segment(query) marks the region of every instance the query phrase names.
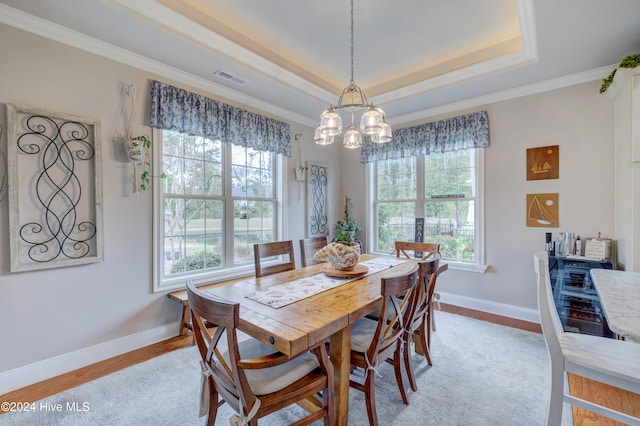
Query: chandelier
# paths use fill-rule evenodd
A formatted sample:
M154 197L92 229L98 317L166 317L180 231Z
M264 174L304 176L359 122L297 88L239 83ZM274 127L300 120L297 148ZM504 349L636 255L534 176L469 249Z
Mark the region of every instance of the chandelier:
M351 0L351 77L349 85L343 89L336 106L332 105L321 114L319 127L315 129L314 138L315 143L322 145L332 144L335 138L344 132L343 143L346 148L354 149L362 146L363 135L368 135L374 143L384 143L392 140L392 130L390 125L385 122L385 113L373 104L369 103L363 91L354 83L354 0ZM350 109L351 125L344 129L342 123L342 118L338 112L343 109ZM356 111L361 114L359 127L355 125L355 119Z

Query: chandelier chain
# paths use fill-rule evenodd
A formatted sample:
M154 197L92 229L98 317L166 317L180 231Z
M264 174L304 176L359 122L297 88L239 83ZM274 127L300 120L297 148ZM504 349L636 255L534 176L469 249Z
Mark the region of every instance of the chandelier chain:
M354 0L351 0L351 47L350 45L351 51L351 58L350 56L351 62L351 83L354 84Z
M321 115L320 126L315 130L314 140L317 144L326 145L333 143L335 137L343 133L343 127L342 118L337 111L349 107L351 114L351 125L344 130L343 143L346 148L354 149L362 146L363 140L363 135L368 136L373 143L384 143L392 140L392 130L390 125L386 123L384 111L369 102L360 87L355 84L354 77L354 38L354 21L354 0L350 0L350 38L350 55L351 77L350 84L344 88L335 106L331 105ZM355 110L363 110L358 128L355 124Z

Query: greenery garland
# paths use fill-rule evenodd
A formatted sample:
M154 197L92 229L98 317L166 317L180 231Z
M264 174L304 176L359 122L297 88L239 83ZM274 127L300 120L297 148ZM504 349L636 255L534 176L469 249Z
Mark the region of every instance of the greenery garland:
M602 80L602 84L600 90L601 94L606 92L613 82L616 72L618 68L625 68L632 69L638 67L640 64L640 54L634 54L626 57L620 62L619 66L614 69L609 75L608 77Z

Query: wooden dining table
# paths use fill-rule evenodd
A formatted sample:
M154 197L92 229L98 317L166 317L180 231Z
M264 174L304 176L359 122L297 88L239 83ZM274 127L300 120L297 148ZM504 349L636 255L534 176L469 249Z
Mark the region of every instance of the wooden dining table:
M351 324L380 307L382 303L380 277L400 274L409 270L413 263L409 261L363 277L276 309L250 299L244 296L255 291L265 290L273 286L320 273L320 265L313 265L264 277L240 281L235 280L227 285L220 283L213 286L204 286L199 288L240 305L240 330L288 355L294 355L305 351L330 337L330 357L334 367L334 382L336 402L337 425L348 425ZM379 257L372 254L363 254L360 258L360 262Z

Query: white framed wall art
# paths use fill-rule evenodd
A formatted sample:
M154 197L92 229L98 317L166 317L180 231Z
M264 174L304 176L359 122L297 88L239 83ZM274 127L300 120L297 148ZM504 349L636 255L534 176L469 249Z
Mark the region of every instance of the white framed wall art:
M11 266L12 272L52 268L99 262L103 260L102 170L101 164L100 125L98 120L27 107L7 104L7 144L9 179L9 207Z

